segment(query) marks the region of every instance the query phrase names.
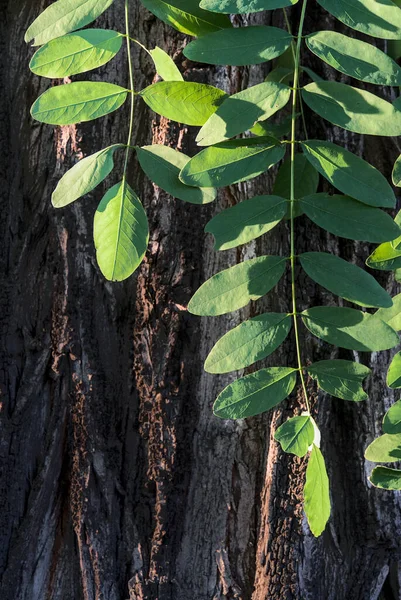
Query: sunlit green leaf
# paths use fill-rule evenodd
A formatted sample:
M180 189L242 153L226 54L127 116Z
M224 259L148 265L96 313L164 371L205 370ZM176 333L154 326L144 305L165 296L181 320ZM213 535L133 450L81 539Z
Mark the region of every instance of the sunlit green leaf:
M249 26L224 30L201 37L187 45L184 51L184 55L191 60L208 64L240 66L263 63L279 56L290 46L293 38L284 30L275 27L263 26Z
M385 322L396 331L401 331L401 293L392 298L393 302L392 306L388 308L381 308L375 313L381 320Z
M103 116L116 110L126 101L128 90L113 84L101 82L75 82L70 84L52 87L45 92L36 100L31 109L32 117L41 122L54 125L69 125L92 120Z
M227 96L224 92L212 86L204 84L181 81L162 81L149 86L139 93L147 105L155 112L169 119L189 125L203 125L216 110L221 103Z
M157 73L163 80L168 81L183 81L183 77L178 68L173 60L165 51L160 48L156 46L153 50L150 50L150 54L154 62L156 69Z
M177 198L184 201L195 204L206 204L213 201L216 196L216 190L213 188L206 188L192 187L185 185L180 181L179 176L180 171L188 162L190 158L184 154L164 145L151 145L136 149L139 162L142 168L151 181L168 193Z
M326 470L324 458L319 448L315 445L313 445L306 472L306 480L304 488L304 508L312 534L316 537L320 536L324 530L329 519L331 510L329 488L329 482Z
M120 33L111 30L93 29L89 29L69 34L51 41L37 50L32 58L29 66L32 72L38 75L51 78L62 78L81 73L100 67L112 59L120 50L123 39Z
M283 367L272 367L274 368L263 369L239 379L225 388L218 397L214 405L214 414L219 417L225 419L237 419L254 416L260 414L269 410L278 404L288 396L295 387L297 371L294 369Z
M358 31L375 37L387 39L401 39L401 10L390 0L318 0L318 3L330 13L346 25Z
M388 270L390 271L401 267L401 249L395 250L390 242L386 242L378 246L374 252L370 255L366 261L366 263L370 268L380 270Z
M228 17L211 13L199 7L199 0L141 0L142 4L162 21L173 27L177 30L185 34L195 36L201 36L231 26Z
M335 359L337 360L325 360L314 363L306 368L310 376L317 380L319 387L326 392L334 397L357 402L367 400L368 397L362 386L364 379L372 372L369 368L359 363L345 360Z
M189 302L188 309L192 314L204 316L215 316L225 314L246 306L251 300L255 300L261 297L271 290L278 282L284 273L287 259L279 256L263 256L242 262L213 276L200 287Z
M401 400L399 400L393 404L387 412L384 418L383 423L383 429L384 433L391 434L401 434Z
M58 0L46 8L32 24L26 32L25 37L26 42L34 41L35 46L44 44L51 40L81 28L95 20L99 16L112 4L114 0Z
M321 59L339 71L353 78L378 85L391 86L401 86L401 68L386 54L370 44L339 33L334 31L321 31L307 36L306 41L308 48Z
M392 300L390 296L379 284L373 276L357 266L342 259L332 254L320 252L308 252L300 255L299 259L302 266L306 273L316 282L331 292L351 302L367 307L392 307Z
M401 490L401 470L394 469L386 467L376 467L372 472L369 479L372 484L376 487L387 490Z
M369 352L389 349L398 345L399 341L397 333L390 327L376 316L353 309L344 307L330 307L321 306L308 309L302 313L305 326L317 337L335 346L352 350Z
M64 207L90 192L106 178L112 170L114 166L113 156L116 150L125 147L122 145L116 144L95 153L82 159L71 168L60 180L52 196L52 203L54 207L59 208Z
M334 81L326 81L317 83L310 83L302 89L302 98L309 107L320 116L332 123L345 129L356 133L391 137L401 135L401 111L394 105L367 91Z
M300 204L303 211L317 225L335 235L349 239L379 243L394 239L401 231L388 214L381 210L362 203L347 196L335 195L331 196L325 193L320 193L302 198Z
M223 336L215 345L207 357L204 367L208 373L224 373L245 368L273 353L286 338L291 328L292 320L289 315L278 313L266 313L243 322Z
M388 371L387 378L387 386L393 389L397 389L401 388L401 352L398 352L393 358Z
M395 162L392 174L392 180L394 185L398 187L401 187L401 155L400 155Z
M206 146L219 143L246 131L254 126L255 122L265 120L286 105L292 92L288 86L273 82L264 82L246 89L225 99L200 130L196 139L199 146Z
M124 180L111 188L101 200L94 217L94 238L97 261L102 272L106 279L113 281L121 281L129 277L141 263L147 248L149 237L148 224L146 214L138 197L128 184Z
M365 458L371 462L386 463L397 462L401 460L401 434L384 434L372 442L365 451Z
M232 140L213 146L207 147L190 160L181 172L180 177L181 181L187 185L223 187L253 178L267 170L282 159L285 153L285 147L272 138L248 138L240 140Z
M277 429L274 437L280 444L284 452L294 454L299 457L305 456L313 442L315 433L313 424L311 420L310 416L297 416L288 420Z
M219 13L234 14L252 13L280 8L290 7L296 4L299 0L202 0L200 6L206 10Z
M205 227L205 232L213 234L215 241L215 250L225 250L239 246L259 237L274 228L283 218L287 210L287 201L277 196L258 196L239 203L217 214Z

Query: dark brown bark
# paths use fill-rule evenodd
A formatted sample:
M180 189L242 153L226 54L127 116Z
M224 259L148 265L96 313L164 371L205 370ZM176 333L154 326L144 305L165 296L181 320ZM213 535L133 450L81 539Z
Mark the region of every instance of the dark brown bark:
M285 224L246 249L216 254L202 228L215 211L246 197L271 190L273 173L221 193L216 208L186 205L167 196L144 179L132 158L130 180L143 200L150 220L151 240L146 260L136 276L122 284L105 283L96 265L92 237L93 212L105 189L102 185L91 196L57 212L50 205L50 195L58 178L77 158L126 137L128 107L94 123L57 130L31 121L29 105L50 84L28 73L28 59L32 52L23 42L23 31L49 1L1 0L0 186L2 199L0 317L1 332L1 413L0 562L2 600L255 600L367 600L400 598L400 558L401 508L399 495L370 488L362 451L381 430L381 419L393 396L384 385L388 353L360 358L374 367L369 402L358 406L322 396L309 381L331 481L333 512L327 532L316 541L307 529L301 506L305 462L282 454L273 440L274 429L292 413L302 410L296 395L272 413L242 422L223 422L212 416L212 400L231 377L213 377L202 372L202 363L213 342L240 319L238 315L205 320L189 315L185 307L194 290L210 275L248 255L287 252L289 227ZM214 83L232 93L261 80L267 66L244 69L217 69L185 62L181 50L186 38L164 25L133 0L130 5L135 36L151 47L157 44L175 56L187 79ZM365 139L334 128L314 117L310 122L310 137L327 136L359 153L388 174L400 148L397 140ZM164 142L194 152L192 137L176 124L156 118L138 101L136 112L136 143ZM301 217L297 221L297 249L327 249L362 264L370 249L364 244L353 244L327 236ZM288 310L290 285L284 280L278 291L240 313L242 318L263 310ZM337 301L299 274L300 305ZM303 354L310 361L350 353L333 350L307 335L303 338ZM125 53L92 77L127 84ZM154 73L146 57L134 50L136 88L150 84ZM307 31L338 27L312 2L306 23ZM123 30L123 1L117 0L99 24ZM265 364L294 364L292 339ZM327 76L331 74L309 56L310 67ZM252 20L267 23L268 12ZM117 181L119 164L110 180ZM275 22L283 27L279 10ZM384 277L390 291L396 288Z

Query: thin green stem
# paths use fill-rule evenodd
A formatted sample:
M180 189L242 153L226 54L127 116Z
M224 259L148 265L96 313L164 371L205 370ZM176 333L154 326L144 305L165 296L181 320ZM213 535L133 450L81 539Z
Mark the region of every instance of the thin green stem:
M292 96L292 115L291 138L291 155L290 204L290 244L291 250L290 252L291 274L292 309L293 315L297 359L303 391L308 412L310 412L310 407L306 385L303 370L300 346L297 313L296 288L295 281L295 262L296 258L295 251L295 218L294 214L295 206L295 151L296 131L298 91L302 35L306 12L307 4L307 0L303 0L297 40L295 57L294 80Z
M131 142L133 131L135 101L134 79L133 74L132 58L131 55L131 39L129 36L129 0L125 0L125 20L126 32L127 52L129 75L129 81L131 93L131 97L130 120L128 137L125 158L123 175L123 179L125 182L128 163Z

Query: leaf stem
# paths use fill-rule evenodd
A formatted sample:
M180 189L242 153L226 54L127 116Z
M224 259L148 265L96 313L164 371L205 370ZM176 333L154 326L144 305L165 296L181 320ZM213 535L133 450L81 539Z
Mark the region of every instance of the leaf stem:
M295 277L295 262L296 258L295 251L295 218L294 214L295 206L295 151L296 131L298 89L299 79L301 46L303 29L305 19L307 4L307 0L303 0L298 33L294 63L294 79L292 95L292 115L291 138L291 153L290 198L290 242L291 250L290 254L291 270L291 278L292 310L293 314L296 349L297 359L303 391L308 412L310 413L310 407L306 385L303 370L300 346L298 325Z
M134 79L133 74L132 58L131 55L131 39L129 35L129 0L125 0L125 20L126 34L127 52L129 75L130 90L132 91L131 97L130 120L128 137L125 158L123 176L124 181L125 179L127 170L130 147L133 131L135 101Z

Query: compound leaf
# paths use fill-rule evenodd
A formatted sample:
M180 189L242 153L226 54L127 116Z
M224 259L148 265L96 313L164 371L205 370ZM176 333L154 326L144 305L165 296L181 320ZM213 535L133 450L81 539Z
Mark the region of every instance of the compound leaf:
M362 387L364 379L372 372L369 368L359 363L338 359L335 360L325 360L314 363L307 367L308 374L316 380L320 388L330 395L340 399L358 402L369 399Z
M199 0L141 0L142 4L159 19L182 33L193 36L201 36L225 28L231 27L230 20L225 16L206 11L199 7Z
M225 314L246 306L251 300L255 300L261 297L271 290L278 282L284 273L287 259L279 256L263 256L240 263L213 276L200 287L189 302L188 309L192 314L203 316L215 316Z
M150 54L155 65L156 71L159 76L165 81L183 81L182 75L174 61L164 50L157 46L152 50L150 50Z
M398 352L393 358L388 371L387 376L387 386L393 389L397 389L401 388L401 352Z
M374 315L368 314L355 309L343 307L328 307L322 306L308 309L302 313L305 326L317 337L335 346L352 350L368 352L386 350L397 346L399 342L398 334L389 326Z
M315 433L314 427L310 416L299 416L289 419L277 429L275 436L275 440L279 442L283 451L301 457L305 456L313 442Z
M223 336L215 345L207 357L204 367L208 373L224 373L245 368L273 353L286 338L291 328L292 320L289 315L278 313L266 313L243 322Z
M370 255L366 261L367 266L373 269L380 270L385 270L389 271L394 270L401 267L401 249L394 249L391 242L387 242L378 246L372 254Z
M365 452L365 458L371 462L386 463L397 462L401 460L401 434L384 434L372 442L367 448Z
M117 85L103 82L88 82L76 82L66 85L56 86L47 90L36 100L31 109L32 117L41 122L54 125L69 125L92 120L103 116L117 110L125 101L129 91Z
M304 488L304 508L312 534L316 537L320 536L324 530L330 516L331 508L330 504L329 483L323 456L319 448L314 444L310 455L306 473L306 480Z
M225 419L237 419L249 417L260 414L269 410L278 404L288 396L295 387L297 371L294 369L283 367L273 367L271 368L263 369L239 379L226 387L217 398L214 405L214 414L219 417Z
M390 0L347 0L318 0L319 4L344 24L358 31L379 38L401 40L401 10Z
M380 467L373 468L373 470L369 479L372 484L376 487L381 489L390 490L396 491L401 490L401 470L394 469L387 467Z
M168 193L177 198L186 202L197 204L206 204L212 202L216 196L216 190L213 188L205 188L193 187L185 185L180 181L179 176L180 171L189 161L190 157L172 148L162 145L156 145L137 147L136 149L139 162L142 168L151 181Z

